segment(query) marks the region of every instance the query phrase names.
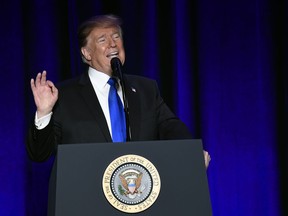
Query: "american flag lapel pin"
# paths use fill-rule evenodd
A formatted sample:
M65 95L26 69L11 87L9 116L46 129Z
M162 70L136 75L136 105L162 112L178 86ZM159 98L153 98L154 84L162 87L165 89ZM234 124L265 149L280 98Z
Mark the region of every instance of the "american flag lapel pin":
M131 87L131 90L136 93L136 89L133 87Z

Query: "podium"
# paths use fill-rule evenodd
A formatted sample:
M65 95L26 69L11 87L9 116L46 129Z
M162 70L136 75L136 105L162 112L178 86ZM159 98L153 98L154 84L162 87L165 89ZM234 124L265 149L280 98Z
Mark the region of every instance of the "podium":
M102 216L110 215L121 216L125 215L154 216L163 215L167 216L184 215L208 216L212 215L207 177L203 154L203 148L201 139L193 139L191 140L134 141L123 143L109 143L65 144L59 145L50 178L48 212L48 216Z

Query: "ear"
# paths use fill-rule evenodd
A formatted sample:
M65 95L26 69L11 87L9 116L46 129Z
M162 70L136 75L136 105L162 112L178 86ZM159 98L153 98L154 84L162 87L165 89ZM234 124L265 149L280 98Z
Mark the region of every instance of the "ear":
M84 47L82 47L81 50L81 52L84 58L88 61L92 60L91 59L91 55L90 54L89 49L88 49Z

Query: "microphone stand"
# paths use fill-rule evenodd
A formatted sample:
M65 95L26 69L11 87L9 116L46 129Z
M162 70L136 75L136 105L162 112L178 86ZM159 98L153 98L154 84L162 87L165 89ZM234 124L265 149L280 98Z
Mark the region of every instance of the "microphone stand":
M116 57L115 57L111 59L111 65L113 73L113 76L118 77L120 81L120 83L122 90L123 101L124 105L124 109L126 125L126 141L131 141L131 131L129 117L129 110L128 101L126 97L126 90L125 81L123 77L122 70L122 65L120 60Z

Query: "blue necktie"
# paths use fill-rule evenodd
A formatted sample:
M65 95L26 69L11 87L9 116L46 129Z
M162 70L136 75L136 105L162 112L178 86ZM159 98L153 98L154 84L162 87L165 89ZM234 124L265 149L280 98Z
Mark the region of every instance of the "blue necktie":
M110 78L108 81L109 86L110 84L109 98L108 98L110 117L112 133L112 138L113 142L125 142L126 140L126 125L124 109L123 105L119 96L117 92L116 84L117 82L115 78Z

